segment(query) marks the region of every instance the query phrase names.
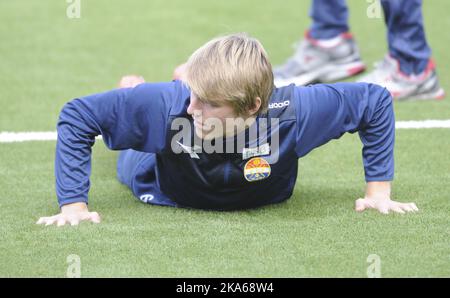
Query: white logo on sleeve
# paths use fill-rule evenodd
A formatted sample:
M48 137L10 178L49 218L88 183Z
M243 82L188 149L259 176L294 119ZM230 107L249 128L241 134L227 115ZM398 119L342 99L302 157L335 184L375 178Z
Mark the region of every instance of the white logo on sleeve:
M138 198L144 203L148 203L148 202L153 200L154 198L155 197L151 194L146 194L142 195Z
M200 146L195 145L194 147L190 147L183 144L177 141L177 142L186 153L189 153L191 158L200 159L198 155L195 151L196 151L202 148L198 147Z
M288 106L289 106L290 102L289 100L286 100L282 102L278 102L270 103L268 107L269 109L282 108Z

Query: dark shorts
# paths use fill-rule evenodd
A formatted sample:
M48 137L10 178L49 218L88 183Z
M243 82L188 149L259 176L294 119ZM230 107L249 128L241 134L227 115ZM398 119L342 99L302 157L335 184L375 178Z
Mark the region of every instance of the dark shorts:
M129 150L120 151L117 163L117 176L119 181L129 187L136 198L145 203L164 206L178 207L178 205L161 192L157 177L156 164L156 155L153 153L149 153L141 152L129 149Z

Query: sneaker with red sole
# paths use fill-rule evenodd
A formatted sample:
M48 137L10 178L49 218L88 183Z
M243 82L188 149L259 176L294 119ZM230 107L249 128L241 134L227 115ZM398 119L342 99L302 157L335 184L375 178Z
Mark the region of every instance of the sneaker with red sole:
M343 79L354 76L365 70L365 64L361 61L359 51L351 34L347 32L331 39L313 39L307 31L304 38L297 46L295 53L283 64L274 68L275 86L280 87L293 83L297 85L306 85L319 82L325 83Z
M391 93L394 99L401 100L442 100L445 96L445 92L440 86L437 75L435 63L430 59L426 69L422 73L413 75L408 75L401 72L398 61L389 55L386 55L384 60L375 64L375 68L372 72L361 78L357 81L377 84L383 86Z

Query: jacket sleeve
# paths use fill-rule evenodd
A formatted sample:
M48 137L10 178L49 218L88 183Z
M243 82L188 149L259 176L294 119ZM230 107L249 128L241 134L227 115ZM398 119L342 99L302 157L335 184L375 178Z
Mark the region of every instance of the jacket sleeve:
M333 139L337 139L347 132L353 133L358 132L363 145L362 155L366 181L391 181L394 176L394 157L395 123L392 98L387 90L377 85L362 83L339 83L335 84L314 85L307 87L296 87L294 99L296 99L297 127L296 151L298 157L302 157L315 148L320 146Z
M119 89L75 99L66 104L61 111L57 126L58 138L56 148L55 167L56 189L59 206L76 202L88 202L88 193L90 185L91 161L91 148L94 144L96 136L101 135L107 147L114 150L133 149L140 151L157 153L164 149L168 116L171 108L175 101L183 96L184 90L178 80L170 83L145 83L132 88Z

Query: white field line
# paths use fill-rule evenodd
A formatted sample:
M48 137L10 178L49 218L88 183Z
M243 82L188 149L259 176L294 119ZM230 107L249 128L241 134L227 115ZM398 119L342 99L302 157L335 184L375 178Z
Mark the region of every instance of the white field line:
M440 128L450 128L450 120L425 120L421 121L397 121L396 124L396 129L419 129Z
M57 138L57 132L0 132L0 143L12 143L16 142L39 141L55 141ZM450 129L450 120L424 120L422 121L396 121L396 129L422 129L443 128ZM97 139L101 139L100 135Z
M13 143L17 142L38 141L56 141L57 139L57 132L55 131L53 132L0 132L0 143ZM101 135L95 138L97 139L101 139Z

